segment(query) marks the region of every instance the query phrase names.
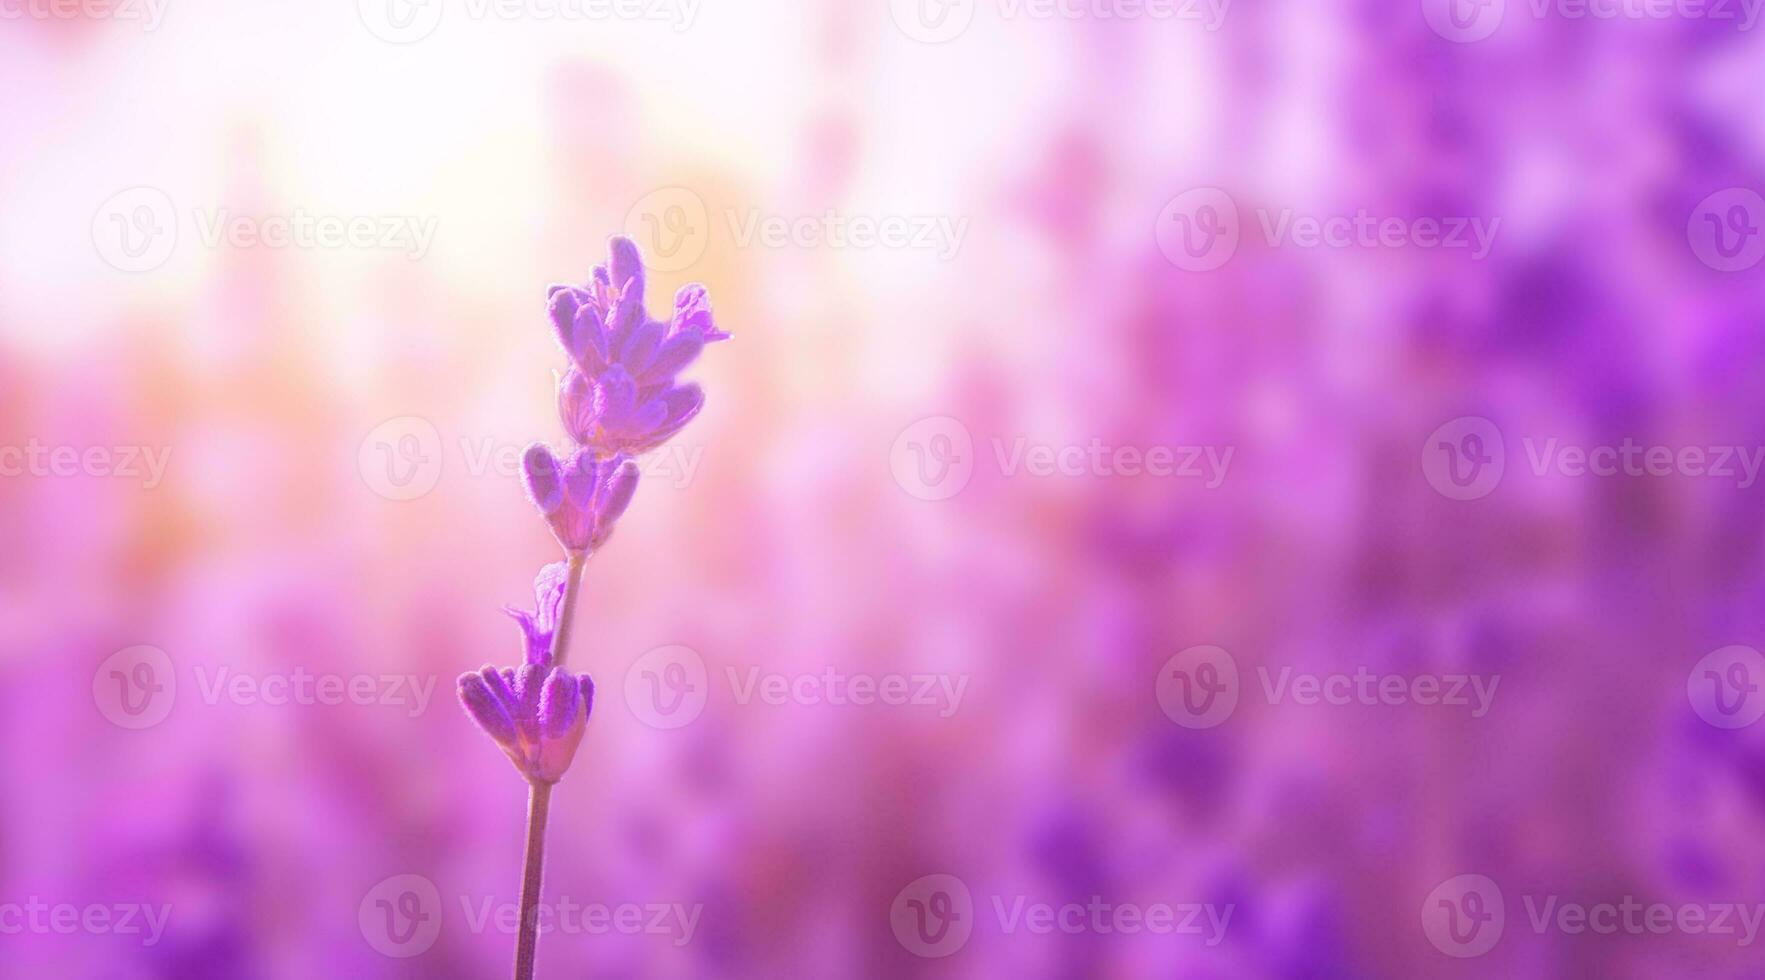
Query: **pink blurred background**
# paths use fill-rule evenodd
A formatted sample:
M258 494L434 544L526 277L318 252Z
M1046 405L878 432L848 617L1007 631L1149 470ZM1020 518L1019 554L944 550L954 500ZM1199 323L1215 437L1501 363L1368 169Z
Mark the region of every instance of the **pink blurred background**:
M589 563L573 661L601 684L587 742L553 804L541 977L1760 977L1765 885L1765 572L1757 462L1765 453L1765 129L1757 3L1577 6L1573 1L613 0L0 0L0 974L105 978L497 977L508 973L525 801L518 777L457 709L454 677L520 651L503 604L523 604L553 545L514 476L521 446L558 442L546 285L585 279L612 233L632 234L650 259L650 309L702 281L733 340L694 365L706 412L656 456L614 540ZM1621 460L1603 475L1560 452Z

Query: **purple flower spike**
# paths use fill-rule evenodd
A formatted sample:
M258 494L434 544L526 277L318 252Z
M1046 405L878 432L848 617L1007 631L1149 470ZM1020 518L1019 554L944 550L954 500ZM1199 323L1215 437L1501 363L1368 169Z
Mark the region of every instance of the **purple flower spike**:
M593 683L588 674L572 675L561 669L527 665L517 672L515 685L506 684L507 677L488 665L481 672L464 674L459 678L459 696L468 714L495 741L521 773L533 782L556 783L567 771L581 742L592 705Z
M706 345L732 336L716 328L706 288L695 283L679 290L671 319L666 323L649 318L643 307L644 273L637 247L629 240L618 236L611 241L609 264L595 268L587 286L552 286L549 310L560 342L574 365L559 386L560 414L575 441L604 455L616 452L640 453L668 439L696 415L703 398L696 388L677 384L677 375L697 359Z
M611 535L616 522L630 503L639 473L635 463L621 454L600 460L587 448L579 448L562 461L547 446L536 444L528 448L523 461L523 471L530 499L546 518L558 542L571 554L585 554L601 547Z
M613 365L596 382L574 368L559 381L559 411L566 430L578 444L601 453L641 454L666 442L696 416L703 407L703 392L696 384L678 385L671 382L656 387L642 387L621 365Z
M536 609L531 613L508 606L504 607L505 612L516 620L523 632L526 663L547 666L551 665L551 647L567 585L567 564L562 561L544 566L535 581Z

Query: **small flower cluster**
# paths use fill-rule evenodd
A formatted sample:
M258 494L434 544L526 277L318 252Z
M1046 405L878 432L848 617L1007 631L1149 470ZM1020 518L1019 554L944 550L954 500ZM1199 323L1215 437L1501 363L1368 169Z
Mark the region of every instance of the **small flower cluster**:
M583 561L606 542L637 489L638 468L630 456L655 448L678 432L700 412L705 397L697 384L679 384L677 374L695 360L706 345L731 336L716 329L705 288L692 284L679 291L669 323L651 319L644 308L644 272L637 247L626 238L613 238L609 264L595 267L586 286L553 286L549 294L549 311L559 341L572 362L557 387L560 416L575 446L561 456L544 444L531 445L523 457L523 477L528 495L547 522L569 560L548 565L535 580L536 611L508 610L522 628L526 661L520 669L487 667L460 677L459 694L466 711L531 782L556 783L568 767L581 740L593 699L594 684L587 674L571 675L563 667L569 616Z

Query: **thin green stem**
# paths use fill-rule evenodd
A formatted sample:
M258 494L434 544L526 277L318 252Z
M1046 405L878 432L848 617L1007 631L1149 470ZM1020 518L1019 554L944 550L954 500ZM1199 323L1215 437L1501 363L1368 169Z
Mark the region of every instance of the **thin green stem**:
M513 980L532 980L536 961L538 910L542 898L545 839L552 784L533 780L530 784L524 866L521 893L521 918Z

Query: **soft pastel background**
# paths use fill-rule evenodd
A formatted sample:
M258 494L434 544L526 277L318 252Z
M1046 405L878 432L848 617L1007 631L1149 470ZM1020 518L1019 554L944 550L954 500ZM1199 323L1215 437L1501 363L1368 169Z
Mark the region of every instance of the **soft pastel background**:
M85 926L0 933L0 975L117 978L493 977L506 975L513 937L471 916L514 899L524 802L518 777L453 704L452 677L519 649L501 605L521 602L555 549L513 478L509 454L534 438L558 442L545 286L585 278L609 234L628 229L652 256L651 309L700 280L736 337L693 367L709 407L673 446L697 468L653 470L611 544L590 563L574 661L602 680L589 740L554 801L547 898L697 907L693 935L550 933L539 948L542 977L1762 977L1765 937L1536 932L1521 902L1765 903L1765 724L1717 728L1687 700L1694 664L1721 646L1765 646L1765 488L1710 477L1534 477L1520 443L1765 444L1765 273L1700 261L1697 209L1711 193L1765 186L1765 33L1705 17L1571 19L1512 0L1492 37L1444 38L1418 1L1239 0L1214 24L1133 16L1038 17L1013 3L707 1L664 18L481 16L469 0L442 0L433 31L397 44L376 34L423 3L167 0L155 26L91 4L76 17L0 1L0 447L143 447L170 456L163 478L18 472L0 479L0 926L8 904L170 907L160 941ZM1270 704L1258 668L1500 676L1492 708ZM1502 220L1489 257L1418 247L1301 248L1264 239L1255 211ZM1231 904L1225 938L1007 931L993 905L994 901ZM994 445L1232 447L1227 479L1005 473ZM432 220L428 251L208 242L203 225L218 213ZM741 702L730 678L926 674L967 685L957 707ZM1430 432L1461 416L1487 417L1507 438L1506 476L1477 500L1437 492L1423 467ZM1506 934L1481 957L1448 957L1426 934L1429 893L1462 873L1487 876L1507 896ZM1215 728L1187 728L1156 696L1167 660L1196 644L1224 647L1243 675L1238 710ZM413 676L429 702L266 704L205 689L222 669L251 678ZM748 238L747 221L828 217L946 221L965 230L954 250ZM1209 272L1169 255L1168 203L1201 187L1221 188L1243 213L1237 254ZM939 959L896 935L913 881L954 874L973 896L968 942ZM136 730L117 711L111 656L142 644L163 651L177 688L158 723ZM643 697L675 645L700 658L703 712L674 728ZM901 433L923 418L972 438L970 481L941 501L910 477L962 445ZM169 203L177 234L142 272L117 252L143 201ZM420 942L384 916L403 907L437 926Z

